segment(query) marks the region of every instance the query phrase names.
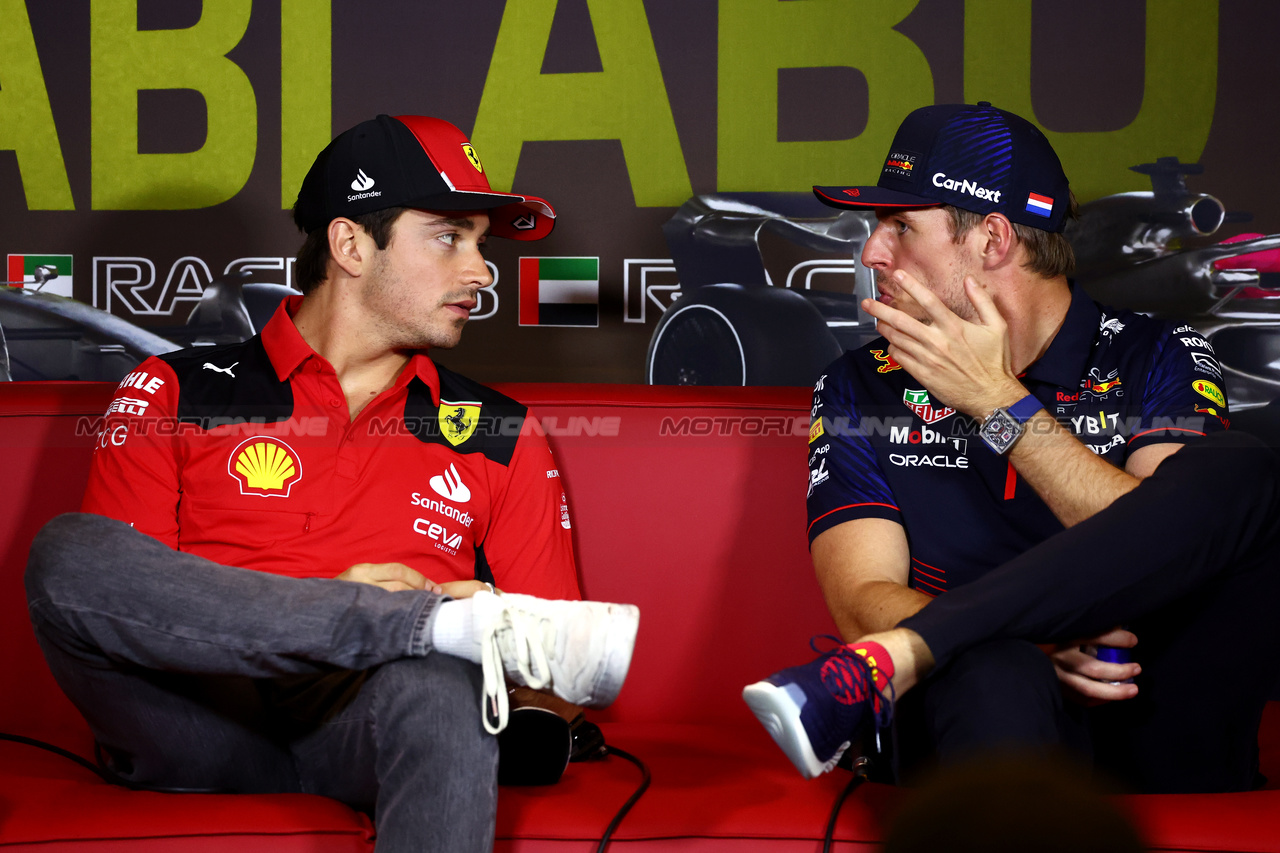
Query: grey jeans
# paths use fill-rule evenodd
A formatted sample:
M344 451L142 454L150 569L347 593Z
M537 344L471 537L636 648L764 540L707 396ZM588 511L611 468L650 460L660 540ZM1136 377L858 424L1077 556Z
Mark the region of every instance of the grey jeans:
M33 628L56 680L86 718L113 770L128 781L154 787L246 792L304 792L326 795L374 813L379 853L490 850L496 810L497 741L484 731L480 716L480 666L429 650L431 620L442 597L423 592L389 592L370 585L322 579L296 579L224 566L170 548L120 522L94 515L66 514L51 521L34 540L25 579Z

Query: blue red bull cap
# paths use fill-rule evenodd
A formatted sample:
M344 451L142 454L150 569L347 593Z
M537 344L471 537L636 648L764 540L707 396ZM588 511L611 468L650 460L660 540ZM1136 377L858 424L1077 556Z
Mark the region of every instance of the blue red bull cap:
M924 207L946 204L981 214L1000 212L1012 222L1051 232L1062 232L1070 205L1068 181L1056 153L1041 131L1025 119L981 101L977 105L957 104L927 106L911 112L899 127L876 186L813 186L814 193L824 204L839 208Z

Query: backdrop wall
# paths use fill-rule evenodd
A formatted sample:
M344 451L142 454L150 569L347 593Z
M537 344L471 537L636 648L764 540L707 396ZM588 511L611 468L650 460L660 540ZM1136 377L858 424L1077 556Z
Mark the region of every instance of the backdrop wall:
M251 269L256 280L288 283L299 237L286 212L311 161L333 134L380 112L437 114L469 132L493 186L547 197L561 214L554 235L535 245L494 240L489 257L498 281L483 297L460 347L438 358L480 380L639 382L652 328L676 290L660 225L694 192L807 191L809 185L874 182L900 118L925 103L987 100L1033 119L1051 136L1080 200L1150 185L1127 167L1168 155L1205 166L1188 184L1256 217L1220 233L1280 230L1280 165L1277 161L1280 5L1266 0L799 0L277 0L0 0L0 250L15 271L28 256L56 256L68 272L54 283L76 298L150 327L182 322L207 282L231 269ZM556 267L597 285L596 325L568 327L520 325L521 273L527 297L536 265L520 264L520 256L587 259Z

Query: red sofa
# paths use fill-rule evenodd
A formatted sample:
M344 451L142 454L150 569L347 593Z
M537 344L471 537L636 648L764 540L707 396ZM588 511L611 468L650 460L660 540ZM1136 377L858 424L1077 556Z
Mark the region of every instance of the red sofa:
M592 598L638 603L644 616L630 677L617 703L595 716L611 743L640 757L652 768L653 784L614 835L616 850L817 851L832 802L849 777L843 770L809 782L801 779L740 701L741 686L808 655L807 638L833 629L811 575L804 533L805 451L810 393L803 389L692 389L619 386L527 385L502 388L532 406L550 436L568 489L584 592ZM0 851L128 850L370 851L374 834L368 819L335 802L307 795L242 796L149 794L111 787L65 758L14 743L0 742ZM29 628L20 582L30 540L44 521L79 504L93 438L92 419L105 410L113 388L93 383L9 383L0 385L0 441L5 503L0 530L0 731L41 738L88 757L92 744L86 725L52 681ZM501 789L496 848L501 851L589 850L640 780L637 768L615 757L601 762L572 765L556 787ZM1280 789L1230 795L1131 796L1123 799L1155 850L1280 851ZM846 802L836 829L837 850L874 849L904 791L868 783ZM1263 771L1280 784L1280 714L1269 714L1263 733Z

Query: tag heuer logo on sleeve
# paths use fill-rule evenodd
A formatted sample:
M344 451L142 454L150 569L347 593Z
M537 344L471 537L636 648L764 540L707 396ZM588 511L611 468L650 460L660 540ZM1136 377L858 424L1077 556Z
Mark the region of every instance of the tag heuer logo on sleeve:
M954 414L956 410L950 407L933 407L927 390L904 389L903 401L905 405L917 415L925 424L930 425Z

